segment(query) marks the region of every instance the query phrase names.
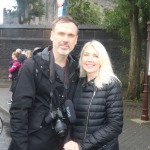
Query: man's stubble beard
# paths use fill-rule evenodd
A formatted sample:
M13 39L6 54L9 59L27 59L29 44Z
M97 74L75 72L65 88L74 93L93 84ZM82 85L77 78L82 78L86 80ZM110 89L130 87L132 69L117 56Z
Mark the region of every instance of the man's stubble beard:
M63 48L58 48L59 55L60 54L66 56L67 56L71 53L72 49L71 51L70 48L66 50L62 49Z

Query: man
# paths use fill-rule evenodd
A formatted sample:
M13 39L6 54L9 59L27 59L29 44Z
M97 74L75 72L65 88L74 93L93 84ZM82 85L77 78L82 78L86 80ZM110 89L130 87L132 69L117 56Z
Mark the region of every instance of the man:
M52 24L52 29L51 33L50 38L52 42L52 50L50 47L46 48L39 54L30 59L26 60L19 74L17 82L15 91L13 97L13 102L10 109L11 122L11 132L12 140L8 150L55 150L62 149L61 141L65 138L68 129L67 124L68 124L67 115L64 104L67 99L72 99L76 86L78 78L76 70L77 70L77 63L70 54L77 42L78 34L78 26L72 18L68 16L56 18Z

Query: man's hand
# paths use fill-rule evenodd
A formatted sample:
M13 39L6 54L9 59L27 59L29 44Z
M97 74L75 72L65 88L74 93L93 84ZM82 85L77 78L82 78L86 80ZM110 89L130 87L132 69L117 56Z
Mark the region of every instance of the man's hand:
M77 143L73 141L70 141L66 143L63 148L65 149L63 150L79 150L78 143Z

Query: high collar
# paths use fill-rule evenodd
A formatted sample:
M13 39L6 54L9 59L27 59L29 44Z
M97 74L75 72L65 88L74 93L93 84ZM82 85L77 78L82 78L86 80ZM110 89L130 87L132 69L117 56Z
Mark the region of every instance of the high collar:
M84 77L83 79L83 83L82 86L84 87L93 85L91 86L94 86L94 81L95 79L88 81L87 82L87 77Z

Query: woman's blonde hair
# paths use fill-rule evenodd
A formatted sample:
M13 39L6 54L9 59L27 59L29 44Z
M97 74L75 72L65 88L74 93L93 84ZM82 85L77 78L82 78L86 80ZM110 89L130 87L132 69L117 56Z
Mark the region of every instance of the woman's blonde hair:
M23 51L19 48L15 50L17 51L16 52L20 55L22 52Z
M13 51L12 54L12 56L15 56L15 59L18 59L20 54L21 53L19 53L15 51Z
M113 71L111 62L108 54L105 48L99 41L93 40L91 41L86 43L82 49L82 50L80 54L79 62L80 70L80 77L86 77L87 75L87 74L83 67L82 63L82 59L84 51L85 50L87 46L91 46L97 51L99 55L99 59L100 65L99 69L97 73L97 75L94 81L96 87L101 88L102 88L104 84L108 84L115 78L120 82L116 75L115 75Z
M32 57L32 53L31 50L27 50L25 53L26 57L28 58Z

